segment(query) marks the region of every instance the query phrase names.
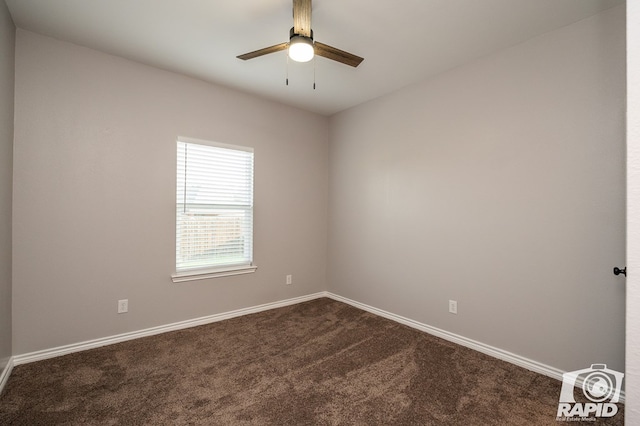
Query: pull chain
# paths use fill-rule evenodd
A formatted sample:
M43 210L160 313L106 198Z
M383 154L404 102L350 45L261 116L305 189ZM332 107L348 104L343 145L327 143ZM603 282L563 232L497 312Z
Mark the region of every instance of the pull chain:
M316 59L314 54L313 63L313 90L316 90ZM289 57L287 54L286 71L286 78L285 83L288 87L289 83Z

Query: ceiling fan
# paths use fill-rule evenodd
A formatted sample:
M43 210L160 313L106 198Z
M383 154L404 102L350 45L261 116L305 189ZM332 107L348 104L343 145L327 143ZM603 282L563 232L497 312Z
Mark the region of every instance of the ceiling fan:
M290 38L289 42L282 43L237 56L238 59L246 60L287 49L290 58L295 61L302 62L306 62L312 59L316 55L321 56L356 68L363 60L363 58L322 43L314 41L311 26L311 0L293 0L293 12L294 26L290 31Z

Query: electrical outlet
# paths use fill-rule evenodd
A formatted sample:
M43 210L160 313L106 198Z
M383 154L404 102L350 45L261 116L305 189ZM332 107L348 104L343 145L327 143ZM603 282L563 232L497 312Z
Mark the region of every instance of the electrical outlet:
M455 314L457 314L457 301L453 300L449 300L449 312Z
M287 275L286 278L286 285L291 285L292 283L292 275Z
M118 314L125 313L129 312L128 311L128 299L118 300Z

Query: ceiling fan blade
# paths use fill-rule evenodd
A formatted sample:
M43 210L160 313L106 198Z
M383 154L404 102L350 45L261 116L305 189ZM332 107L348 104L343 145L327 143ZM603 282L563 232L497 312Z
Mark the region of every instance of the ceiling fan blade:
M318 42L314 42L314 46L315 54L323 57L354 67L356 67L365 59L360 57L325 44Z
M311 37L311 0L293 0L294 34L300 35L306 37Z
M238 59L246 60L272 53L287 49L289 43L285 42L280 44L261 49L241 55L237 56Z

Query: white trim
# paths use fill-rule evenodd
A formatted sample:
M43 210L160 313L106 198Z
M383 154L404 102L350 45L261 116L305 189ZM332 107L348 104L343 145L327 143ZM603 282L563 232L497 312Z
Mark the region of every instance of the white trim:
M519 366L540 374L562 381L563 371L558 369L503 350L450 332L418 322L414 320L391 313L335 294L328 292L327 297L350 305L355 307L419 330L451 342L464 346L493 357Z
M257 266L253 265L242 265L244 266L222 268L218 269L207 269L195 270L180 272L171 275L172 281L175 283L198 280L221 277L253 273L257 270Z
M58 347L15 356L10 359L7 366L0 376L0 393L14 366L42 360L135 339L206 324L296 304L325 297L348 304L357 308L385 318L485 354L557 380L562 381L564 372L558 369L498 348L398 315L373 307L327 291L317 293L279 301L193 319L133 332ZM625 403L625 392L621 391L619 403Z
M483 343L404 317L358 302L342 296L327 292L326 296L334 300L342 302L363 310L435 336L485 354L557 380L562 381L565 372L559 369ZM625 394L623 389L620 395L619 403L625 403ZM579 379L575 384L577 387L582 385Z
M10 357L8 360L7 364L4 368L0 373L0 396L6 384L7 383L11 373L14 365L14 357Z
M249 152L254 153L254 148L252 147L237 145L223 143L212 141L194 138L182 136L178 136L176 141L187 143L203 145L221 148L226 149L230 149L240 151Z
M13 358L13 365L18 365L47 359L95 348L140 338L207 324L237 317L269 310L292 305L324 297L326 297L326 291L313 294L284 300L231 311L179 322L175 323L117 335L58 347L15 356Z

